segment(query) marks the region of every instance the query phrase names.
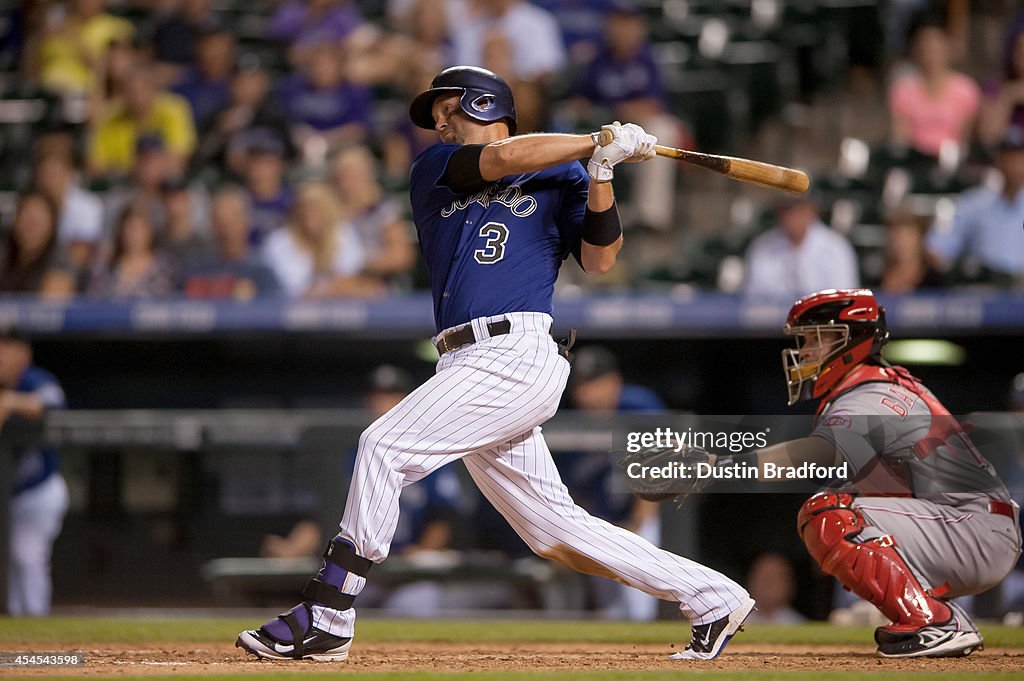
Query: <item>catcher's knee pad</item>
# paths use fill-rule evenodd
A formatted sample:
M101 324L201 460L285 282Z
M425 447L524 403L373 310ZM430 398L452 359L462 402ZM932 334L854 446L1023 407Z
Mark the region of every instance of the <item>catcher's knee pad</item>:
M855 540L867 526L862 516L852 505L853 497L847 494L818 494L808 500L801 509L798 522L801 537L824 572L837 578L845 587L874 605L897 625L911 629L948 620L951 614L948 607L923 588L896 548L893 538L887 535L861 542Z
M802 537L804 528L811 519L825 511L836 509L846 509L855 514L863 527L859 514L853 507L854 495L846 493L832 493L822 492L814 495L804 502L799 511L797 521L798 532Z
M806 501L799 511L797 524L799 533L812 556L827 574L833 574L831 567L842 551L837 554L834 550L861 533L865 526L862 516L853 506L854 495L844 493L818 493Z

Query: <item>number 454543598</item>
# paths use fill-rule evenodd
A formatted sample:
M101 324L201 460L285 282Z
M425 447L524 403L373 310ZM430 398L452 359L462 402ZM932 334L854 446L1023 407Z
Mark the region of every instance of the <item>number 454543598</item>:
M0 667L58 666L62 667L83 665L85 661L84 655L79 653L39 652L9 651L0 653Z

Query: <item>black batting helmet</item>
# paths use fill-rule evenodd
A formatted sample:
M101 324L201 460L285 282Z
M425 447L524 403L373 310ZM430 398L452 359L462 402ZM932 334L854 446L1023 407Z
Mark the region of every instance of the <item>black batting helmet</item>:
M516 112L512 93L508 84L498 75L486 69L473 66L454 66L444 70L434 78L429 89L417 96L411 103L409 112L412 122L419 127L433 130L435 123L432 114L432 106L438 96L449 94L461 94L460 108L470 118L485 124L503 120L507 120L510 135L516 133Z

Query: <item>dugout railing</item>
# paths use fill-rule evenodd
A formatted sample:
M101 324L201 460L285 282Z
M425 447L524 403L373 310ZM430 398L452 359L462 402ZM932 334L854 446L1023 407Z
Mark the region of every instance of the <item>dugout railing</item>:
M152 452L168 453L186 463L240 455L249 457L261 452L275 452L284 457L312 456L320 474L304 480L320 499L331 500L320 509L329 524L337 521L343 510L345 475L338 452L342 442L355 443L370 417L360 410L309 409L281 410L271 409L229 410L74 410L51 413L39 427L11 420L0 433L0 488L5 495L10 488L11 451L40 441L56 445L70 455L86 453L95 462L111 462ZM559 584L560 574L528 562L496 561L481 555L468 560L430 566L419 565L397 558L386 562L378 578L384 583L399 583L421 579L460 580L504 580L523 589L533 589L540 604L553 609L567 607L564 583ZM249 589L300 587L317 559L286 563L222 554L204 558L202 574L217 605L240 604ZM543 427L546 439L554 454L572 451L607 452L616 448L616 433L636 422L589 418L579 412L563 411ZM1019 468L1024 445L1024 414L992 413L969 414L979 448L1010 479ZM680 512L671 504L662 504L664 547L701 560L709 548L699 545L697 524L702 499ZM6 590L7 533L0 533L0 589ZM181 504L187 507L198 493L184 488ZM89 493L93 496L122 493L110 487ZM116 508L117 502L106 497L101 503ZM7 503L0 503L0 513L6 514ZM126 481L117 476L123 491ZM779 518L788 527L789 519Z
M117 510L126 507L122 497L130 483L122 473L111 470L125 465L131 457L170 453L180 460L184 469L194 469L196 460L216 461L228 457L269 455L288 458L308 457L317 474L302 478L313 497L326 501L317 509L324 528L337 523L342 513L347 484L342 455L348 444L357 442L360 432L372 419L365 411L341 409L217 409L209 410L72 410L51 412L42 425L13 422L0 431L0 490L9 490L12 452L23 447L44 444L57 446L67 458L87 457L92 468L85 476L87 515L111 520L110 532L116 532ZM457 560L429 564L396 556L375 572L375 581L390 586L421 580L452 582L504 582L523 597L521 601L537 603L544 609L564 611L578 606L580 598L562 570L541 559L508 559L494 551L463 551ZM315 568L316 559L279 560L242 555L221 555L204 559L199 569L216 606L247 605L266 593L285 593L299 589ZM614 423L567 412L545 425L545 436L552 451L612 451ZM0 535L0 604L6 605L7 532ZM178 506L188 507L198 494L186 481L180 486ZM676 531L684 531L684 523L676 523ZM1 499L4 514L9 505Z

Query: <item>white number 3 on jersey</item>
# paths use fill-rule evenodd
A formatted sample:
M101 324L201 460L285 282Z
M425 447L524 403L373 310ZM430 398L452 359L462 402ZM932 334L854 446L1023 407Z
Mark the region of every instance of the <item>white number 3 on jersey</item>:
M480 228L478 236L487 239L483 248L474 251L474 259L481 264L492 264L501 260L505 253L505 244L509 235L509 230L504 224L496 222L488 222Z

